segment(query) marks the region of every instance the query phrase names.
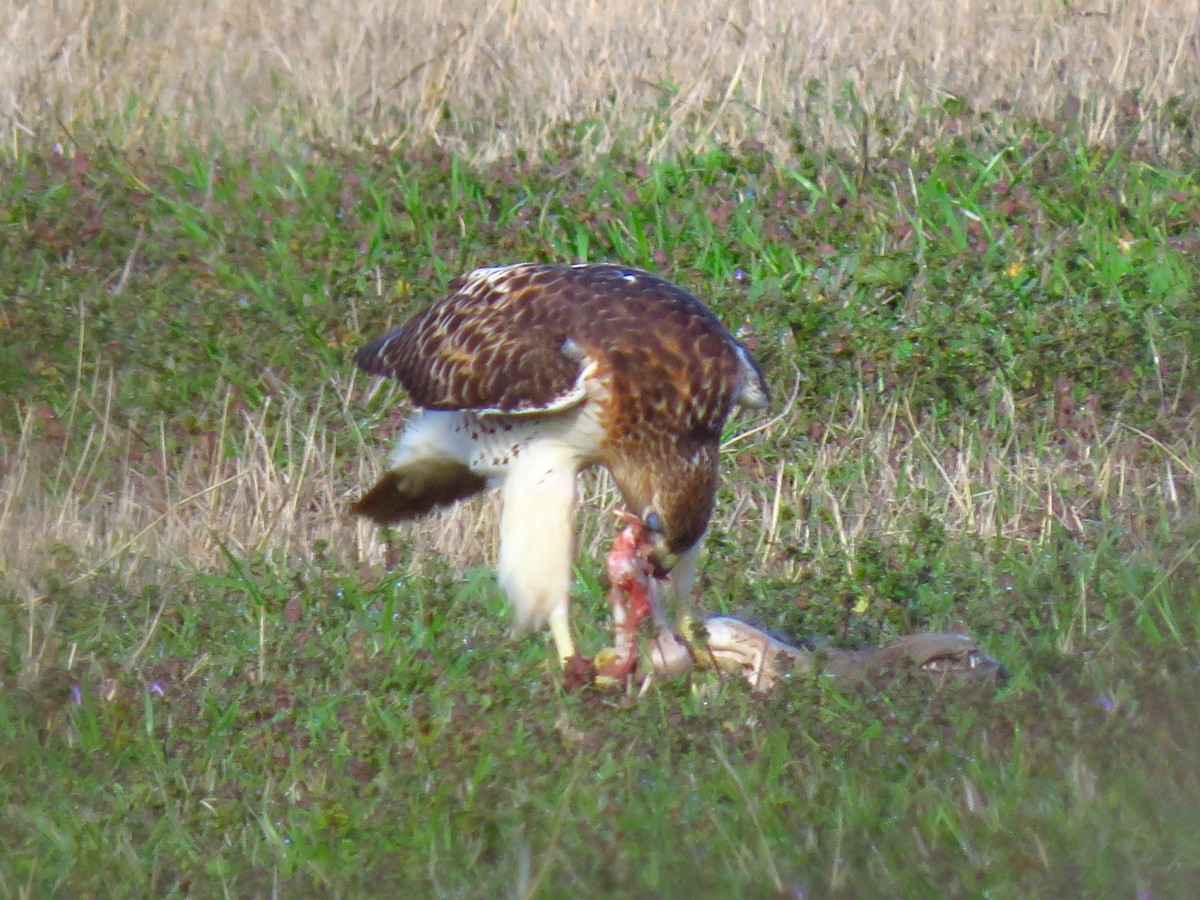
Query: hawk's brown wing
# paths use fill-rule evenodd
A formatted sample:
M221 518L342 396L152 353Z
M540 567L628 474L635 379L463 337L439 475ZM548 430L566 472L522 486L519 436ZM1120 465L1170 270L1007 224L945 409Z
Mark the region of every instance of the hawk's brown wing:
M522 264L498 268L477 269L453 281L447 295L411 319L403 328L361 348L354 360L367 373L397 378L418 406L430 409L512 413L545 412L569 408L587 396L580 379L587 361L569 338L574 316L571 284L564 283L561 267Z
M627 410L637 420L677 406L680 427L689 430L692 416L710 417L719 427L733 401L757 407L766 403L766 386L755 364L706 306L681 289L649 273L613 265L552 266L528 263L474 270L451 283L448 294L409 321L402 329L364 346L354 359L367 373L397 378L419 406L432 409L511 413L538 413L570 408L586 399L589 375L597 375L617 391L622 406L630 393L639 393L644 408Z

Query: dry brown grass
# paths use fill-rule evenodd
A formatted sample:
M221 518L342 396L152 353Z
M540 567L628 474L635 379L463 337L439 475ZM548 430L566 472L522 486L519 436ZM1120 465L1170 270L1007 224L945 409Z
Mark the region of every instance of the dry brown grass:
M219 435L181 454L167 452L165 436L147 453L147 436L116 425L104 410L105 397L112 395L112 384L98 383L76 397L60 441L38 441L32 416L25 416L19 436L8 447L0 443L3 458L11 461L0 477L0 568L31 597L37 596L47 574L66 584L84 581L98 571L138 564L148 558L170 565L211 567L221 555L221 543L239 555L268 552L284 555L307 554L322 540L341 552L353 546L356 534L338 513L345 507L344 486L336 471L335 435L317 424L319 409L305 421L298 416L296 403L277 410L270 402L255 412L235 413L227 406ZM76 426L89 412L102 412L91 424ZM240 452L230 455L223 450L232 440Z
M1173 98L1195 101L1200 80L1200 9L1193 0L963 0L930 4L885 0L823 0L815 3L719 2L664 3L582 0L568 4L491 0L391 3L379 0L166 4L151 0L8 1L0 15L0 110L10 123L10 145L63 141L74 133L99 132L119 145L172 145L182 140L261 141L265 136L319 136L337 141L433 139L478 158L542 148L563 123L576 123L594 148L630 140L650 152L754 138L785 152L795 136L809 144L857 145L862 116L838 116L843 88L853 87L867 116L883 115L904 130L922 108L955 96L981 110L1004 104L1029 116L1052 117L1081 97L1086 128L1093 139L1111 138L1117 120L1144 119L1143 136L1162 145L1173 137L1159 105Z
M497 537L498 498L462 504L419 526L399 530L392 560L376 528L344 515L351 497L373 480L388 448L377 435L363 471L353 475L337 453L328 411L344 420L343 436L353 433L363 402L363 384L336 380L315 406L297 397L248 412L227 410L219 436L183 454L144 453L145 435L131 435L103 415L112 384L99 381L79 393L60 440L39 443L31 416L10 446L0 441L0 456L11 463L0 470L0 587L36 606L52 583L83 583L99 572L118 573L133 594L164 565L191 572L225 568L224 547L241 559L264 555L282 566L315 556L318 546L344 569L359 565L379 572L386 563L419 573L435 558L457 571L492 561ZM828 424L802 451L795 451L799 410L789 404L769 420L751 423L726 446L728 496L717 510L713 531L737 535L758 573L796 580L804 573L786 548L804 546L817 558L834 554L852 570L863 541L902 539L918 514L936 519L951 537L999 538L1005 546L1036 546L1055 529L1089 540L1103 519L1137 536L1151 534L1165 521L1200 520L1200 432L1183 428L1169 445L1141 430L1084 416L1073 422L1078 438L1039 432L1037 410L1007 424L1013 440L988 442L959 425L916 422L899 399L883 410L858 404L849 418ZM609 477L597 472L582 485L583 554L590 569L614 531L605 511L619 503ZM95 424L81 425L87 411L101 414Z

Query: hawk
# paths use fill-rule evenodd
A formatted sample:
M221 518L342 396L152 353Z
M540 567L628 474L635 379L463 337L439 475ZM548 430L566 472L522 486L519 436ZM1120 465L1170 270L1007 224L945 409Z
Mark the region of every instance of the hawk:
M519 264L475 269L451 282L446 295L395 331L361 347L354 360L366 373L397 379L417 407L399 439L384 475L351 509L381 525L411 520L497 485L502 493L497 579L509 599L518 631L548 625L563 665L577 656L569 619L577 476L597 463L609 470L627 507L630 526L621 560L644 560L635 585L655 589L660 582L686 607L696 575L699 549L714 507L722 429L735 405L758 409L768 404L768 390L758 364L703 303L682 289L646 271L610 264ZM690 666L685 643L676 639L663 652ZM628 639L621 660L608 659L605 666L623 675L630 669ZM617 620L629 627L630 616L613 601ZM656 593L650 599L656 623L663 624ZM643 601L633 626L648 614Z

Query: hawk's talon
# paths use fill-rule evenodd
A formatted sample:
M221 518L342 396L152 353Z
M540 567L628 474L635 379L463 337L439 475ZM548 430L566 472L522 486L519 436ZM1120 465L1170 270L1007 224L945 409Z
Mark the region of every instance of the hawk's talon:
M623 684L632 674L636 667L637 658L635 653L631 653L616 647L607 647L600 650L593 659L594 666L597 673L597 683L602 678L617 683Z

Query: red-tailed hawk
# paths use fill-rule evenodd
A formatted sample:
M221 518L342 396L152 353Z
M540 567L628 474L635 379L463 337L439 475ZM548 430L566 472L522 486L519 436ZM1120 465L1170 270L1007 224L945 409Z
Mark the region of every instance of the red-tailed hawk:
M512 605L519 630L548 623L563 663L576 654L568 619L577 474L595 463L607 467L638 526L637 541L659 576L667 572L676 599L686 605L694 582L699 548L713 509L722 429L734 406L764 407L769 393L755 361L698 299L655 275L615 264L545 265L528 263L474 270L451 283L448 294L394 332L363 346L354 360L366 373L397 378L418 408L399 439L385 476L353 506L353 511L384 525L412 519L496 485L503 491L497 576ZM673 652L687 653L681 640Z

